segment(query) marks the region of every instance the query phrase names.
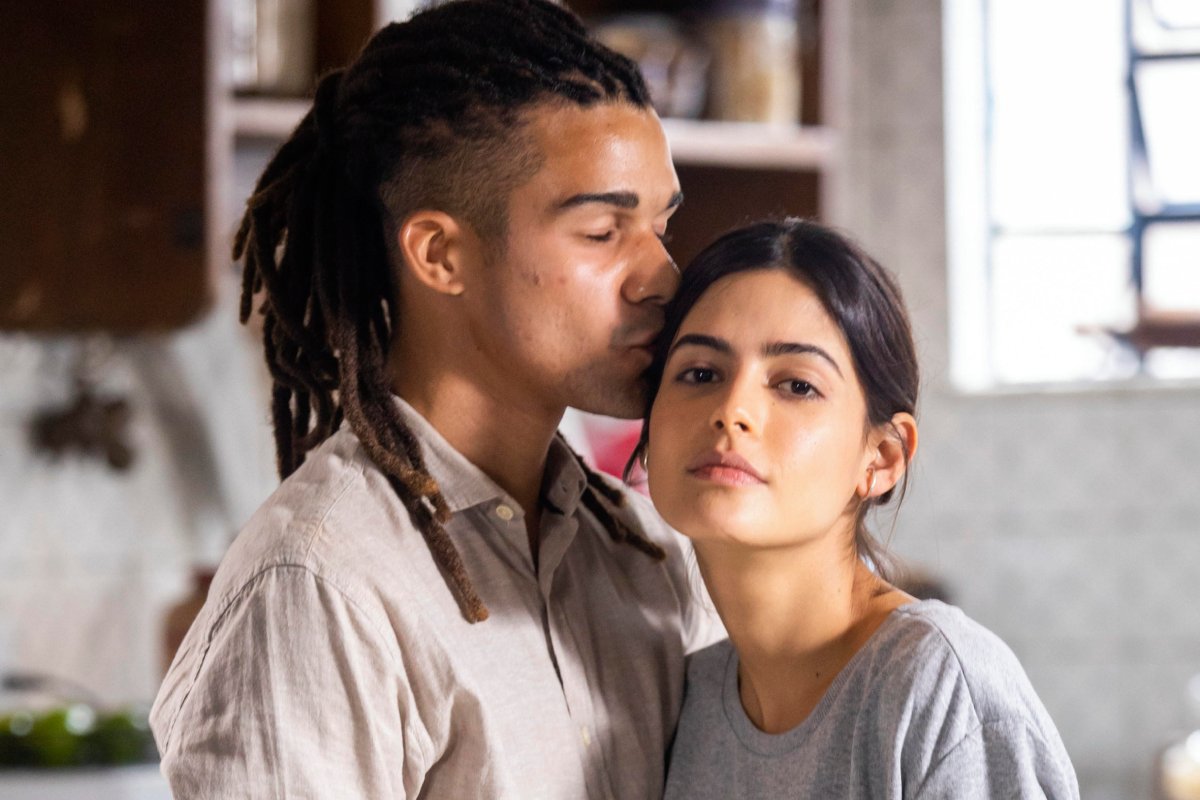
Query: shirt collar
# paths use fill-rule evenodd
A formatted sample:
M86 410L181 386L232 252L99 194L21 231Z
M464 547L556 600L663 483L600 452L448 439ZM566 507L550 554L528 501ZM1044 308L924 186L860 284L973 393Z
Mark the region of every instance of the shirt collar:
M561 437L556 436L550 445L542 490L542 503L547 509L566 516L574 514L587 487L587 477L578 457Z
M453 447L434 426L402 398L393 396L399 411L420 444L427 469L437 483L449 509L453 513L501 499L511 501L506 492L481 470ZM568 516L574 513L587 486L586 475L576 456L560 437L554 437L549 449L541 499L549 510Z

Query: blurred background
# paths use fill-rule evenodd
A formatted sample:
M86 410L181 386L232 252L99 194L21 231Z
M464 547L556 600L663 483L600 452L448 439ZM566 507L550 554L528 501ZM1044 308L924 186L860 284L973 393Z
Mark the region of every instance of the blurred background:
M687 201L671 225L680 264L721 231L764 213L814 216L848 230L900 278L913 316L924 369L921 450L904 510L875 523L927 592L944 594L1011 644L1060 729L1088 800L1200 797L1200 528L1200 4L1194 0L601 0L571 3L601 37L642 64L669 135ZM239 212L267 158L300 119L317 75L350 59L375 27L413 12L413 0L181 0L176 3L5 3L0 31L0 756L0 798L166 797L145 742L144 712L229 540L277 483L268 418L268 385L256 335L235 322L240 278L228 255ZM566 431L604 469L619 470L637 427L570 414Z

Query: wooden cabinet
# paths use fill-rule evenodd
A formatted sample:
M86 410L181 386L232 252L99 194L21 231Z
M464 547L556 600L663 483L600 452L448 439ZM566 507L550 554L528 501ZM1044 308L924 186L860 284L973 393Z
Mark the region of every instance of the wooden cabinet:
M0 117L0 330L131 333L171 329L195 319L214 299L217 239L213 224L213 166L208 135L216 100L210 68L210 8L204 0L179 0L168 7L150 0L78 0L72 3L9 3L0 30L0 94L6 103Z

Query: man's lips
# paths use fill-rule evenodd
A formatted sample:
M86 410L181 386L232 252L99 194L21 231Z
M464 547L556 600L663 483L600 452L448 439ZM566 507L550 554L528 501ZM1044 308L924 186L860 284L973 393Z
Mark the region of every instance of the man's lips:
M649 333L633 337L627 342L626 346L633 349L641 349L652 350L657 340L659 332L656 330Z
M699 478L727 485L751 485L766 484L765 480L749 461L735 452L729 451L725 452L713 450L706 453L693 460L686 467L687 472Z
M638 349L653 350L663 329L663 319L644 319L636 326L622 327L614 338L614 342L617 346L632 349Z

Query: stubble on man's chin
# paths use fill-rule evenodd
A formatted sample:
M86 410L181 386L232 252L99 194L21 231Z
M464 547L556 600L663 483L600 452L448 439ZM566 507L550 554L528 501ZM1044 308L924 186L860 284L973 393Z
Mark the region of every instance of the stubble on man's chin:
M644 376L640 376L632 382L611 380L607 381L588 380L586 390L574 393L578 395L568 404L579 411L618 419L633 420L642 418L649 393L648 384Z

